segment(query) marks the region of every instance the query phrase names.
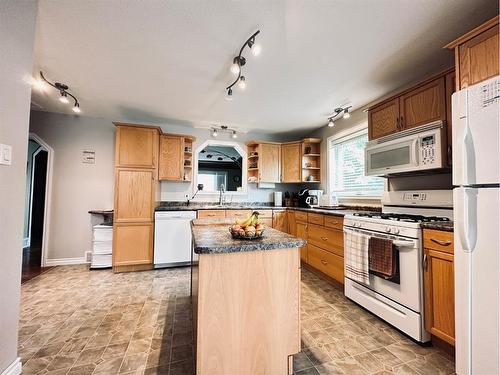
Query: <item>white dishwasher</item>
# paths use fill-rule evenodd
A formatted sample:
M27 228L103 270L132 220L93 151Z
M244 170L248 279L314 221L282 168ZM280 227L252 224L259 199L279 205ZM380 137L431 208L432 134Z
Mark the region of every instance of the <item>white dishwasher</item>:
M191 262L191 255L192 237L190 224L191 220L196 218L196 211L156 211L155 216L154 259L154 267L157 268L181 266L189 265Z

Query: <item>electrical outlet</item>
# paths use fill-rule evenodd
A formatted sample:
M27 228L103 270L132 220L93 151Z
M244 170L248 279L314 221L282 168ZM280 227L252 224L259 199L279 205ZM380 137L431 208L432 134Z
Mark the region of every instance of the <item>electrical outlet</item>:
M85 261L89 263L92 261L92 251L86 251L85 254Z
M4 144L0 144L0 164L5 165L11 165L12 163L12 146Z

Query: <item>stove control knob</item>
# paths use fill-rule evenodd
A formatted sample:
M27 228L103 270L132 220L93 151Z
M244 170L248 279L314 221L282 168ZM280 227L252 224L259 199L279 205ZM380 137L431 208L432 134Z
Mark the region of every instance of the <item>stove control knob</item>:
M396 228L395 228L393 232L396 234L399 234L400 232L400 230Z
M388 234L389 233L391 232L391 228L390 227L386 227L385 230Z

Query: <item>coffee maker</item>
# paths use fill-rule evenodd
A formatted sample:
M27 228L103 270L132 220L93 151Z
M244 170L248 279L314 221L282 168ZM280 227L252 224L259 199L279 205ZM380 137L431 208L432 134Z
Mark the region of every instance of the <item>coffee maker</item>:
M308 191L309 195L306 199L306 204L310 207L318 207L320 203L320 199L323 194L323 190L310 190Z

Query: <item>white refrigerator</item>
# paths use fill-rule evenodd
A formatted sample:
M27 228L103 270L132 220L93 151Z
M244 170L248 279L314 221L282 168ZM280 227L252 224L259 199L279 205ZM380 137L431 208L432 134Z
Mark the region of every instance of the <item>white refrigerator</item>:
M500 198L500 149L500 78L496 77L453 94L452 108L453 120L453 167L455 240L455 295L456 371L458 375L477 375L500 374Z

